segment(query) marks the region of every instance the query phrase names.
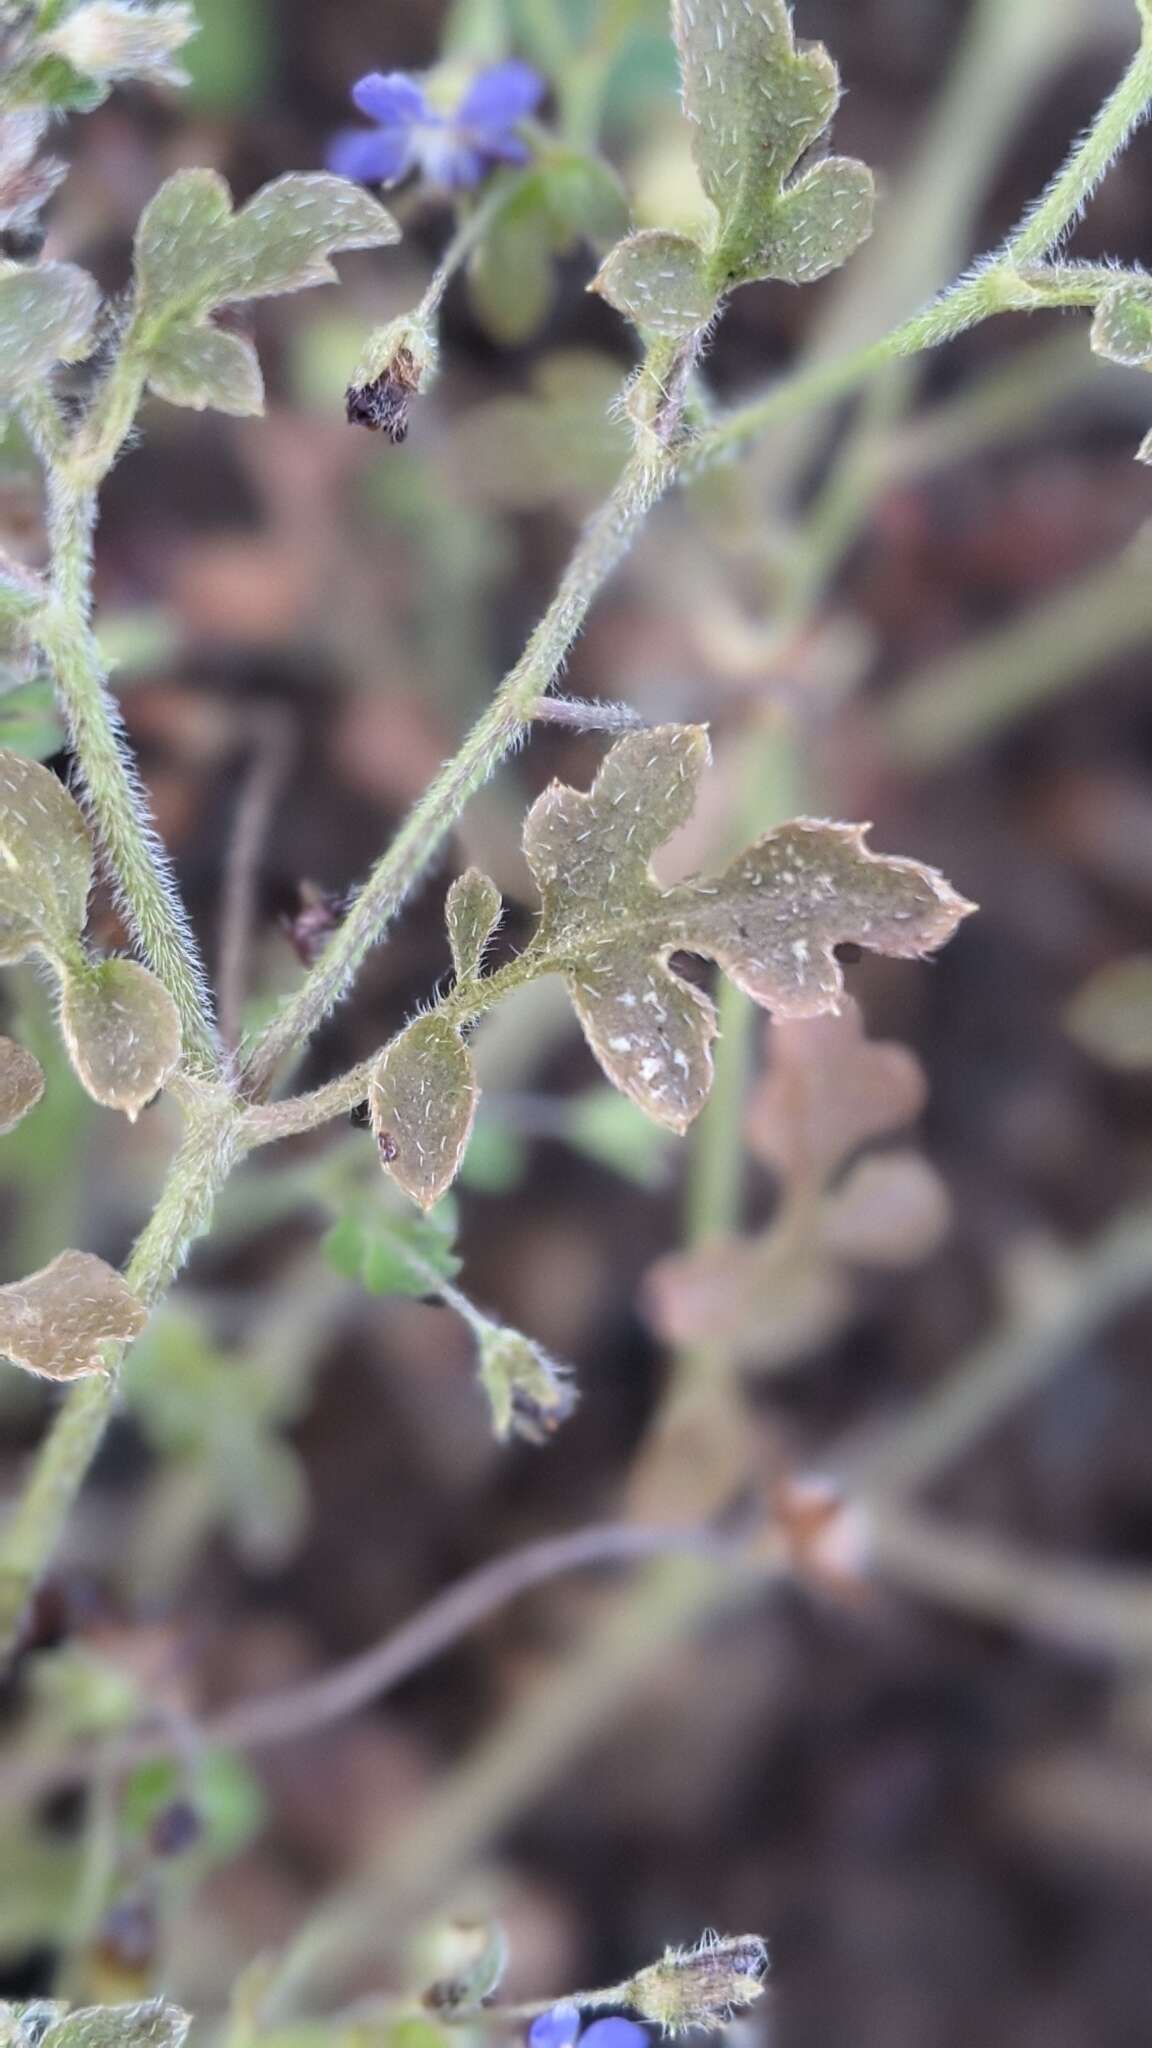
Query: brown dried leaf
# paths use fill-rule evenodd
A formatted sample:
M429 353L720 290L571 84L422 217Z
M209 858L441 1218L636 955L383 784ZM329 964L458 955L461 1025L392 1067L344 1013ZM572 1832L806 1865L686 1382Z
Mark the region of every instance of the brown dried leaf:
M100 1348L109 1341L125 1342L139 1334L147 1322L147 1311L118 1272L93 1255L69 1249L42 1270L22 1280L0 1288L0 1352L22 1368L59 1382L106 1371Z
M386 1046L373 1072L369 1098L373 1129L385 1169L414 1201L427 1211L454 1181L471 1132L478 1098L472 1058L454 1027L436 1014L419 1017Z
M446 921L457 981L468 981L478 977L485 949L493 935L502 913L502 898L497 885L483 872L473 867L465 871L451 886L446 902Z
M54 775L42 766L11 751L0 751L0 964L16 963L35 947L68 951L84 926L93 869L93 850L80 808Z
M866 1038L859 1009L850 998L844 998L840 1009L825 1016L801 1020L782 1020L770 1023L765 1034L771 1065L750 1099L745 1127L751 1149L786 1180L823 1185L859 1146L909 1123L923 1111L927 1084L915 1054L896 1042L872 1042Z
M944 943L971 908L933 868L873 853L864 844L865 827L799 819L772 832L736 859L721 875L662 890L649 869L652 854L690 816L709 745L704 728L671 726L629 736L612 748L588 793L554 782L534 805L525 824L524 849L544 901L536 947L557 959L590 1044L611 1081L657 1120L682 1130L699 1111L710 1085L715 1016L711 1002L670 972L668 958L681 949L715 960L755 1000L782 1017L812 1017L841 1007L844 981L833 949L847 940L900 957L918 957Z
M0 1135L11 1131L40 1100L45 1086L43 1070L34 1056L22 1046L5 1037L0 1037Z

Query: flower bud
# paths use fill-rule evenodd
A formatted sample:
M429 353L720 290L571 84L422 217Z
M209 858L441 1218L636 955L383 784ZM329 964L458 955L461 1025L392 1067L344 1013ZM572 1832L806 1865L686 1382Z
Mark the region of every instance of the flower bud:
M415 316L402 316L372 334L355 369L346 394L346 410L349 423L384 433L393 445L400 445L407 436L410 400L428 389L437 368L438 347L432 331Z
M671 2034L694 2028L713 2028L729 2020L734 2012L754 2002L763 1992L762 1978L768 1963L767 1947L758 1936L721 1937L707 1933L692 1949L668 1949L659 1961L638 1972L627 1987L626 2001L641 2017Z
M503 1441L514 1435L536 1444L544 1443L572 1413L578 1399L567 1372L538 1345L515 1329L491 1324L478 1334L480 1377L490 1403L496 1435Z
M173 61L173 56L196 30L192 9L181 0L144 10L124 0L96 0L75 10L45 39L48 47L84 77L107 81L132 77L160 79L175 84L186 83L186 75Z

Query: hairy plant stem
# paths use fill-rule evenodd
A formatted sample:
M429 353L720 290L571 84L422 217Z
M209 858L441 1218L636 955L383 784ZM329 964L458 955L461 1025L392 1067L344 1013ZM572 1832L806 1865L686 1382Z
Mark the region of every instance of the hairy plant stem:
M651 509L673 483L682 456L675 435L664 443L646 432L606 502L587 526L552 601L521 657L459 750L422 796L354 901L344 921L304 983L254 1045L242 1071L241 1090L250 1101L260 1101L271 1086L282 1063L301 1048L348 989L365 955L383 936L389 923L435 854L468 800L523 738L538 699L547 693L567 658L594 599L628 549Z
M118 711L111 697L90 623L92 543L97 514L95 489L74 483L67 465L50 464L48 518L53 567L52 597L37 624L37 636L54 673L57 690L105 866L136 944L175 1002L181 1021L184 1062L189 1071L208 1078L219 1071L219 1056L203 968L166 854L148 815L145 795L124 740Z
M105 1374L84 1379L69 1390L35 1459L31 1476L0 1536L0 1669L9 1659L18 1643L25 1611L56 1552L75 1501L98 1448L115 1402L118 1367L125 1347L108 1347ZM214 1202L241 1150L241 1119L223 1088L202 1091L185 1084L187 1100L185 1129L155 1211L138 1240L124 1272L129 1285L146 1306L153 1306L166 1292L182 1266L192 1243L208 1226Z

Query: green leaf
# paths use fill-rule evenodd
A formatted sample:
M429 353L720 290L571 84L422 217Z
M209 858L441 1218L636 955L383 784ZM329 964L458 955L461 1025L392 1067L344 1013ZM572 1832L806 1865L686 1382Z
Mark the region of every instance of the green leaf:
M6 1037L0 1037L0 1135L9 1133L41 1099L45 1084L44 1074L39 1062L27 1049Z
M51 772L11 751L0 752L0 963L14 964L38 946L54 955L71 951L84 925L93 870L93 853L81 809Z
M553 263L554 233L542 187L535 180L526 182L496 216L468 266L469 291L476 314L489 335L504 346L516 346L531 338L543 325L552 306L555 290Z
M60 751L67 736L56 708L54 691L50 677L38 677L0 694L0 749L34 761L42 761Z
M1096 354L1109 361L1132 367L1152 368L1152 283L1143 288L1126 283L1104 293L1097 305L1091 328L1091 347Z
M832 156L787 188L771 215L769 231L741 268L740 281L769 278L797 285L812 283L842 265L871 231L875 195L873 178L866 166L852 159Z
M74 361L88 352L100 299L99 289L89 274L68 263L45 263L33 267L0 263L0 404L43 382L57 361Z
M693 150L702 185L718 211L719 230L711 275L718 286L734 284L759 275L792 276L797 283L844 259L870 226L871 179L860 166L850 179L843 159L830 179L811 173L800 184L809 188L788 229L786 178L829 125L840 97L838 72L822 45L796 46L787 0L675 0L674 30L681 61L684 109L693 129Z
M687 236L649 228L629 236L612 250L589 288L630 319L643 334L676 340L708 324L716 312L716 293L709 279L706 261L700 247Z
M265 404L263 379L255 349L249 340L210 326L174 323L149 352L149 384L152 391L167 402L200 410L210 407L235 416L260 415Z
M114 958L91 964L69 966L63 971L60 1025L75 1072L94 1101L125 1112L131 1122L162 1087L177 1066L181 1050L181 1026L173 1000L154 974L134 960Z
M709 1091L715 1014L711 999L670 971L669 956L679 949L714 960L754 1000L781 1016L814 1016L840 1007L844 982L834 947L848 941L902 957L918 957L945 942L971 907L930 867L871 853L864 842L865 827L802 819L779 827L736 859L721 875L662 890L650 872L649 857L691 813L709 745L703 727L666 727L628 737L612 748L588 794L554 783L536 803L527 819L523 845L542 897L541 923L534 945L559 963L585 1034L609 1079L657 1121L682 1131L697 1113Z
M236 214L227 183L213 171L197 169L177 172L160 189L141 217L136 236L136 299L131 342L149 365L149 380L158 394L182 404L217 405L230 412L256 412L262 399L259 371L249 343L205 325L214 309L226 304L283 293L335 280L329 256L338 251L382 246L397 240L398 231L388 211L362 189L328 173L291 173L266 185Z
M613 1089L598 1086L581 1092L565 1105L568 1143L577 1151L640 1187L652 1189L662 1186L667 1180L669 1142L665 1132L636 1110L634 1104Z
M39 2048L182 2048L191 2023L190 2016L180 2008L160 1999L143 2004L76 2008L54 2022L43 2036Z
M472 1059L457 1030L442 1017L432 1014L418 1018L386 1046L373 1071L369 1095L372 1125L385 1171L426 1211L444 1194L456 1176L472 1127L478 1096Z
M355 1205L332 1227L324 1241L324 1253L330 1265L344 1277L356 1281L374 1295L401 1294L421 1299L438 1280L452 1281L460 1271L461 1262L455 1253L456 1215L452 1200L441 1201L425 1216L414 1214L410 1208L394 1208L382 1197Z
M478 869L470 868L452 883L446 902L446 920L457 981L467 981L479 978L485 949L493 936L502 914L502 898L496 884Z
M0 1353L29 1371L60 1382L107 1371L100 1347L111 1341L125 1342L140 1333L147 1321L147 1311L118 1272L93 1255L69 1249L40 1271L0 1289Z
M542 183L545 205L552 223L556 247L563 248L584 239L594 245L609 245L627 232L629 221L627 200L616 172L603 158L558 149L540 161L536 174Z

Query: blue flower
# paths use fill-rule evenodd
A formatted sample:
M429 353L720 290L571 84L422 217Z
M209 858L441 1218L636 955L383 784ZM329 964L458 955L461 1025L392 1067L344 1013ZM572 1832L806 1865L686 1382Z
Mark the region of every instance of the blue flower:
M528 2036L529 2048L575 2048L578 2040L580 2048L648 2048L648 2037L643 2027L628 2019L611 2017L594 2020L582 2033L579 2009L573 2004L566 2001L555 2004L532 2022Z
M403 73L372 73L359 80L351 92L355 106L378 125L372 130L346 130L334 137L327 154L330 169L365 184L396 184L417 169L428 182L448 189L474 187L496 162L523 164L530 154L515 128L537 106L545 90L543 80L529 65L511 59L478 73L450 111L438 109L418 81Z

